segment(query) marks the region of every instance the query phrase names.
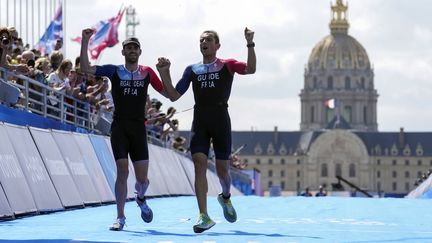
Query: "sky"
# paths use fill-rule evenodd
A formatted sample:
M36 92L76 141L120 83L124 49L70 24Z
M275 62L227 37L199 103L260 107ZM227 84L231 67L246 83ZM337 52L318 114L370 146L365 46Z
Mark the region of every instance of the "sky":
M80 45L69 40L81 34L81 29L95 25L98 21L114 16L122 5L135 7L139 24L136 28L136 35L141 41L143 54L140 59L140 63L154 68L158 57L165 56L171 60L171 75L175 84L187 65L201 61L202 57L199 51L199 36L203 30L214 29L219 33L221 44L218 57L246 61L247 51L243 31L246 26L255 32L255 37L257 60L257 72L253 75L235 75L229 104L229 108L233 130L240 131L256 130L261 131L273 130L277 126L278 131L297 131L300 126L300 99L299 94L304 84L304 69L313 47L330 32L328 25L331 17L330 0L158 0L125 1L111 0L68 0L66 4L66 56L73 59L79 54ZM432 76L432 0L349 0L348 5L348 20L350 24L349 34L358 40L367 51L375 73L374 83L379 95L377 106L379 131L398 131L403 126L406 132L423 131L432 131L432 114L431 110ZM163 111L172 105L180 112L174 117L179 120L181 131L190 129L193 114L191 110L185 111L193 107L193 97L191 87L181 99L174 104L150 88L150 95L161 100ZM121 64L125 61L121 55L121 44L105 50L97 64ZM121 42L125 37L125 19L124 18L118 32Z

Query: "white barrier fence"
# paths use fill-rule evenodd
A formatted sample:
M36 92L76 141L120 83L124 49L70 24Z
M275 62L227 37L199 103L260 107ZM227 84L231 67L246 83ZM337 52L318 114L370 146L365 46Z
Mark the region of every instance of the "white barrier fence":
M18 126L4 123L0 123L0 218L12 218L19 215L63 210L72 207L82 207L114 202L115 162L110 149L108 137L97 135L76 133ZM150 162L149 174L150 184L147 196L194 195L194 174L192 160L172 150L149 144ZM209 190L208 195L215 196L220 193L221 189L217 176L208 171ZM134 189L134 173L131 165L128 183L128 198L132 200ZM242 194L232 186L232 195L238 195Z

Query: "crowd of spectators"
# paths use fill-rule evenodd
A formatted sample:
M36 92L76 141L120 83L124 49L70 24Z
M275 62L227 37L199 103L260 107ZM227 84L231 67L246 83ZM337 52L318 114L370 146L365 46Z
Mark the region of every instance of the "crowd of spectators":
M42 54L38 49L30 49L29 44L24 45L22 39L18 37L18 33L14 27L8 28L0 28L0 36L1 40L0 49L0 66L17 74L23 75L36 81L41 85L30 84L29 89L37 92L42 93L42 88L46 86L52 88L48 95L48 101L50 105L63 109L58 106L60 102L59 94L63 94L94 106L98 109L105 105L108 111L112 106L112 102L110 102L108 86L108 80L101 77L86 75L80 72L79 58L75 59L74 63L69 59L64 58L62 51L62 40L57 40L54 50L51 54ZM25 93L22 89L18 105L28 105L33 108L38 109L40 105L30 103L26 104L21 103L29 98L42 102L42 97L31 91L29 97L25 97ZM24 86L24 80L20 79L18 75L6 75L5 81L11 84L17 84L19 88ZM71 103L71 99L65 99L65 102Z
M39 102L32 103L28 100L34 100L42 102L43 96L34 94L43 94L43 89L47 87L52 88L46 95L48 104L59 109L70 109L66 106L60 107L62 97L64 97L64 102L72 105L73 99L75 99L82 102L80 109L85 109L90 108L96 115L94 121L96 124L101 116L105 117L108 121L112 121L112 115L114 107L110 90L111 88L110 80L106 78L85 74L80 71L80 60L78 56L74 61L63 57L62 48L62 40L58 39L51 54L42 54L38 49L31 49L29 44L24 44L17 31L14 27L2 27L0 30L0 67L10 71L13 75L4 74L0 77L6 82L21 88L21 93L18 102L13 106L20 108L27 106L40 111L42 107ZM162 103L155 98L151 99L148 95L147 110L147 118L146 123L150 137L157 140L165 146L176 149L181 152L187 152L185 143L186 139L178 135L178 119L172 119L177 110L173 107L169 107L165 113L161 109ZM25 97L24 80L20 79L21 74L35 81L37 85L30 83L29 88L36 92L28 92L29 97ZM55 116L59 115L58 110L47 110L48 113ZM73 117L65 115L65 120L73 120Z

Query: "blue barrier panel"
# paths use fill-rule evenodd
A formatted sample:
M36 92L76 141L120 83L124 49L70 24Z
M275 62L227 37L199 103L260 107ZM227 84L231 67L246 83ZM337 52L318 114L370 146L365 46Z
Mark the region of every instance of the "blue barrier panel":
M33 212L37 211L30 189L26 181L25 177L13 148L10 141L6 130L3 124L0 124L0 183L3 187L4 191L12 210L16 214L21 214Z
M29 130L25 127L14 126L5 124L5 128L9 136L9 140L11 141L26 179L32 193L37 209L41 212L62 210L63 207L46 169L44 164L31 136Z
M83 201L62 156L56 143L49 130L34 128L29 127L29 129L37 147L41 155L42 159L49 174L59 197L64 207L68 207L83 206Z
M81 134L75 133L71 135L75 138L75 140L81 153L80 153L86 167L89 173L95 187L100 196L101 202L111 202L115 201L114 193L112 192L99 162L92 145L89 138L87 134Z
M159 179L164 181L167 187L169 195L193 195L194 193L190 185L187 177L183 168L180 163L174 155L173 151L169 149L153 145L149 145L150 154L153 154L152 166L158 166L163 177Z
M0 186L0 218L9 218L13 216L13 212L12 211L5 195L5 193L1 185Z
M65 162L68 167L76 186L83 200L84 204L91 204L100 203L101 199L98 194L88 171L80 154L81 153L79 149L70 132L58 131L51 131L52 135L57 144Z
M90 134L89 133L89 137L99 162L105 175L107 181L110 187L112 192L115 193L116 168L114 159L110 149L106 143L104 137L102 136Z
M55 129L70 131L81 131L85 129L79 128L75 128L77 127L67 124L65 124L50 118L46 118L37 114L26 111L15 109L10 108L0 104L0 121L1 121L17 125L25 126L29 126L48 129L48 128Z
M149 144L149 170L148 175L150 182L149 189L147 193L146 194L150 196L155 195L153 196L162 195L170 195L170 193L168 189L168 185L166 183L167 177L165 177L164 172L158 162L159 161L159 157L154 151L156 146L151 144Z
M250 191L251 189L251 194L261 196L263 196L263 192L261 189L261 178L260 173L258 170L254 169L250 170L243 170L243 172L249 175L252 180Z
M180 162L181 165L184 171L193 190L194 190L194 182L195 180L194 175L195 177L194 169L194 165L192 161L184 155L176 153L176 156Z

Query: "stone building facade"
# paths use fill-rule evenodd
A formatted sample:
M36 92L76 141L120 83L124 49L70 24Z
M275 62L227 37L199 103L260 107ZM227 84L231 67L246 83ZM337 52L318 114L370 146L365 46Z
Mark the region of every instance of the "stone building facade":
M374 72L366 50L356 39L348 35L349 24L346 13L348 8L341 0L337 0L332 7L332 19L329 25L330 34L317 43L310 54L304 75L304 86L300 93L301 105L301 120L300 131L290 132L277 131L277 127L273 132L233 132L233 149L248 144L240 153L242 159L248 162L248 169L256 168L261 172L262 188L267 191L271 186L280 186L283 191L301 191L307 186L316 191L320 185L329 185L328 190L332 190L331 185L338 182L335 176L340 176L360 188L372 192L383 192L402 195L413 189L415 180L432 167L432 133L408 133L403 130L392 132L378 132L377 113L378 92L374 87ZM331 107L326 103L330 100L336 101L335 107ZM344 190L352 190L346 184Z

